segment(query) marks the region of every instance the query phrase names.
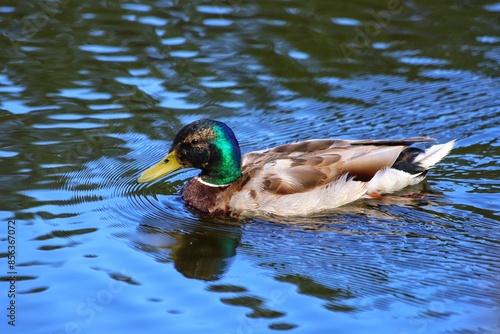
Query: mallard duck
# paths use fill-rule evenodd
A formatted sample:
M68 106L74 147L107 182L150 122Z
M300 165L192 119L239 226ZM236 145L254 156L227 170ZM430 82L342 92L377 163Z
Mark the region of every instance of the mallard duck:
M143 172L138 179L139 183L154 181L178 169L188 167L200 169L201 173L187 182L182 191L182 198L189 205L201 211L218 214L300 216L327 211L365 197L375 197L400 190L407 186L416 184L424 179L429 169L450 152L454 145L455 141L433 146L424 151L409 145L419 142L430 142L435 140L426 136L391 140L351 140L321 139L301 141L241 155L239 144L232 130L224 122L208 119L201 119L184 126L177 134L167 155L156 164Z

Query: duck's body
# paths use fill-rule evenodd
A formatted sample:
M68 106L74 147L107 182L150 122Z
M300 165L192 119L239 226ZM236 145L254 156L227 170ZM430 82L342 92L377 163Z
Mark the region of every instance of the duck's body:
M169 153L161 162L144 172L138 182L149 182L182 167L193 167L202 169L202 173L188 182L183 188L182 196L186 203L204 212L244 214L271 214L284 216L305 215L329 210L367 196L375 196L400 190L405 187L422 181L430 168L450 152L455 141L433 146L425 151L408 146L418 142L435 141L427 136L396 140L309 140L248 153L241 157L237 140L232 132L224 123L205 119L188 124L178 133Z

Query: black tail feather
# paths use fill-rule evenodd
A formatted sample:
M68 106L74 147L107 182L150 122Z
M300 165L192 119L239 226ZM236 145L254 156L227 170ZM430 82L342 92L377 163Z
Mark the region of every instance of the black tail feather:
M415 158L420 154L424 152L424 151L418 148L413 147L409 147L402 151L392 166L392 168L406 172L410 174L416 174L425 173L428 171L418 163L415 162Z

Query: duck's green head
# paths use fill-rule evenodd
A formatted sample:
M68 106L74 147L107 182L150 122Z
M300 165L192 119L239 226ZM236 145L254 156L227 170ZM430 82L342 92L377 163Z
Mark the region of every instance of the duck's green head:
M180 168L191 167L201 169L200 177L205 182L217 186L228 184L237 180L241 175L241 155L238 141L230 128L225 124L218 121L207 119L202 119L193 122L185 126L178 132L168 153L162 160L142 173L138 180L139 183L150 182L166 175Z

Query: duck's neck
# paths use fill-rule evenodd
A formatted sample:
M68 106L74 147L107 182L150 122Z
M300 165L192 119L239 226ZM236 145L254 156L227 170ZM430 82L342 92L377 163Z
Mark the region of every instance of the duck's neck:
M198 182L206 186L214 188L223 188L228 186L235 181L227 182L227 183L220 181L223 183L219 184L213 183L213 180L211 180L205 181L203 177L205 176L201 175L200 176L196 178ZM237 180L236 178L235 182Z
M238 141L236 139L233 133L229 129L229 133L226 129L215 128L214 131L219 131L216 141L212 144L211 153L208 164L202 171L200 178L205 184L213 186L223 186L234 182L240 178L242 174L241 167L241 154Z
M200 181L209 186L216 186L218 187L227 185L236 181L241 177L241 163L240 159L234 161L231 157L227 157L222 159L221 163L207 170L202 170L202 173L200 175Z

